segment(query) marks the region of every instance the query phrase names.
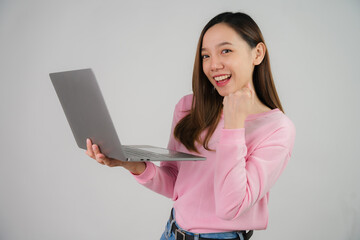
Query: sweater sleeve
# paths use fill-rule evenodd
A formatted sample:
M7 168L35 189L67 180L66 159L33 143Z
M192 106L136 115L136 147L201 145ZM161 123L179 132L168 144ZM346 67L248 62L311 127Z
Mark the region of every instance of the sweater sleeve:
M266 195L279 177L285 166L290 156L294 141L295 129L290 126L276 130L249 154L245 141L245 129L223 129L216 152L216 166L214 184L216 211L217 217L227 220L235 219L245 212Z
M151 162L146 162L146 169L142 174L138 175L134 175L135 179L141 184L150 189L156 192L169 198L173 198L174 194L174 188L178 173L178 169L177 162L164 162L166 161L160 163L160 168ZM184 99L183 97L176 106L173 116L173 120L171 128L170 138L168 144L168 149L175 150L177 149L177 142L174 137L173 133L175 127L177 123L181 118Z

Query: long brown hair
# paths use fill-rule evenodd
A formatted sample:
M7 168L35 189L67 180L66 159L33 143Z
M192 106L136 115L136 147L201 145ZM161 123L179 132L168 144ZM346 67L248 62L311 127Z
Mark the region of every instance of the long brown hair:
M202 144L205 149L210 150L208 146L209 141L217 126L221 117L223 97L219 95L204 73L202 66L201 50L202 46L203 38L207 30L216 24L221 23L225 23L238 33L247 43L252 48L256 47L258 43L266 43L258 26L252 18L246 14L238 12L236 13L226 12L218 15L211 19L201 32L197 47L194 65L192 82L193 96L192 105L189 114L179 121L174 130L174 136L190 151L199 152L194 143ZM266 51L263 61L258 65L255 66L253 74L253 82L255 91L260 101L271 109L278 108L283 111L274 83L271 71L268 51ZM206 131L205 139L200 139L202 131Z

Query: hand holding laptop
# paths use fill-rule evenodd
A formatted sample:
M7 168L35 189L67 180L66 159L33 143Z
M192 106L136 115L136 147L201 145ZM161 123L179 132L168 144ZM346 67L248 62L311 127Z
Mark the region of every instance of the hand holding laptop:
M90 157L94 159L99 163L103 165L106 165L110 167L114 167L119 166L123 167L129 171L136 175L138 175L144 172L146 168L146 166L144 162L127 162L119 160L113 158L109 158L102 154L99 148L96 144L92 144L91 140L87 139L86 143L87 149L86 154Z

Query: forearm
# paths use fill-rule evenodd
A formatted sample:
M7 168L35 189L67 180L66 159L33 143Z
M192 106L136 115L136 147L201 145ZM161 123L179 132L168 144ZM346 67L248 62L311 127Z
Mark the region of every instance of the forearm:
M173 196L174 189L174 185L177 177L178 171L177 167L175 163L162 162L160 167L150 162L147 162L145 171L139 175L135 175L135 178L139 183L155 192L170 198Z
M283 132L275 130L276 134L272 135L265 141L255 149L248 153L248 149L245 143L245 129L239 129L237 130L224 130L217 149L217 153L215 179L214 187L216 204L216 211L219 217L230 220L239 216L245 212L266 195L279 177L290 157L290 150L282 144L288 142L282 139Z
M214 183L214 187L216 206L216 212L219 218L231 220L238 215L246 196L247 184L247 178L245 158L247 153L244 136L244 129L239 129L235 130L223 130L222 134L216 154L216 161Z

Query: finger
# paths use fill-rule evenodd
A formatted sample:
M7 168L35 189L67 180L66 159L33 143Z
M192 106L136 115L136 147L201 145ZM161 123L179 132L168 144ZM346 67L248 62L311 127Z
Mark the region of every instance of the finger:
M101 164L104 165L106 165L106 160L107 158L102 154L98 154L96 157L96 161Z
M101 164L104 165L106 165L104 159L101 157L96 157L96 161Z
M255 102L255 95L256 95L254 87L251 85L250 84L251 98L253 105Z
M248 88L251 90L252 90L252 86L251 86L250 82L248 82L247 87Z
M252 87L250 83L251 82L248 82L245 87L240 90L244 95L244 92L247 96L251 98L254 94L252 93L254 93L252 89Z
M95 160L100 164L105 165L105 164L102 157L96 157Z
M95 158L92 148L91 141L92 140L88 139L86 141L87 150L86 153L89 157L94 158Z
M248 90L252 91L253 89L251 85L250 80L244 87L239 90Z
M255 92L254 88L250 82L249 81L247 85L248 89L250 89L252 95L253 97Z
M112 167L112 161L108 158L103 158L102 160L104 164L105 165L111 167Z
M244 88L249 88L247 89L253 90L253 87L251 83L253 82L249 81L245 86Z
M96 144L92 144L92 151L93 151L95 155L100 152Z
M103 163L105 165L110 167L114 166L114 161L111 159L106 157L102 154L99 154L99 158Z
M95 144L93 144L92 147L93 153L94 151L95 160L102 164L104 164L104 159L106 158L104 154L101 153L99 147Z

